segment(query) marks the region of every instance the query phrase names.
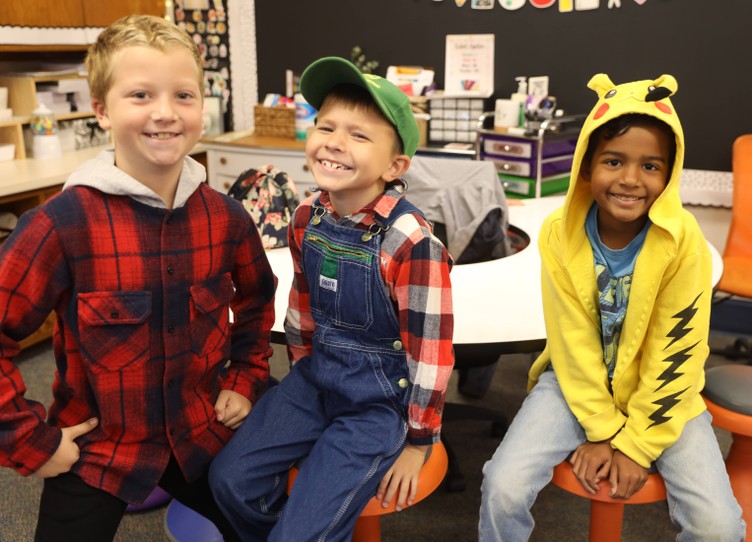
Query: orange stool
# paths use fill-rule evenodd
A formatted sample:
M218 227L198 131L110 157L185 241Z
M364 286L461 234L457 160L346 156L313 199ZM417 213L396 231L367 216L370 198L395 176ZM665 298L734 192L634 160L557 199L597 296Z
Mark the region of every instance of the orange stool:
M589 538L590 542L617 542L621 540L624 506L628 504L645 504L666 500L666 492L663 480L658 473L650 473L644 486L629 499L615 499L608 496L610 489L608 480L601 481L601 487L597 494L593 495L586 492L575 476L571 465L567 460L555 467L552 482L557 486L571 493L591 500Z
M728 364L706 369L706 385L702 392L707 408L713 418L712 424L732 433L733 441L726 459L726 467L734 494L742 510L746 525L746 540L752 540L752 393L752 366Z
M418 490L415 499L415 503L421 501L433 492L441 483L446 475L448 464L448 458L444 446L440 442L433 445L429 455L420 473ZM394 512L396 500L387 507L382 507L381 502L374 497L368 503L361 513L355 525L352 542L379 542L381 538L380 527L380 516ZM298 472L298 468L294 467L289 471L287 491L290 492Z

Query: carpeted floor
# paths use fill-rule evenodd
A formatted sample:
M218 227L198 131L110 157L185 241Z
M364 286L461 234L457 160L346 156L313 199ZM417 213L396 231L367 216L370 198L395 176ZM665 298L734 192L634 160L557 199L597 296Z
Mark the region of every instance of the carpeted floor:
M471 542L476 540L482 465L490 458L500 439L492 436L490 421L448 420L443 428L458 453L468 487L464 492L451 493L442 488L411 509L384 517L382 521L382 541L387 542L417 541L448 542ZM540 495L533 509L537 525L531 541L560 541L575 542L587 540L589 510L587 501L569 494L550 485ZM41 482L35 478L22 478L10 469L0 469L0 542L28 542L32 541ZM490 390L483 400L465 401L455 392L450 392L449 400L483 405L512 418L524 397L527 370L531 361L528 355L502 356ZM626 509L623 542L658 542L674 540L675 532L669 521L665 503L629 506ZM43 401L49 401L53 367L49 341L25 351L19 364L28 388L27 396ZM116 538L117 542L163 542L170 539L164 534L164 508L152 511L126 515ZM272 365L272 373L279 378L286 374L287 363L282 347L276 347ZM728 434L718 430L719 441L725 452L729 442ZM728 363L728 359L712 356L707 364ZM449 389L457 390L454 381Z

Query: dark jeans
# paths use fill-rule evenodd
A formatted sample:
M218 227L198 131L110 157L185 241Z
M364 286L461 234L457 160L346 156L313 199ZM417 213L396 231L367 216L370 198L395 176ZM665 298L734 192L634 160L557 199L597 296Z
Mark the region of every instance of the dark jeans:
M35 536L35 542L99 542L112 541L127 507L127 503L99 489L87 485L77 475L66 473L53 478L45 479L40 504L39 516ZM206 474L191 484L186 482L174 457L170 461L159 483L162 488L180 502L213 522L228 542L240 540L215 503L209 488Z

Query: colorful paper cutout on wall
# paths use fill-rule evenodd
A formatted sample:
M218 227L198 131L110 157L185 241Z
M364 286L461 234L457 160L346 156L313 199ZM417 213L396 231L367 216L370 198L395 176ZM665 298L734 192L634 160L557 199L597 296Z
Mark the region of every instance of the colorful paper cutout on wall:
M512 11L518 10L528 5L540 9L546 9L557 5L559 12L564 13L575 11L585 11L597 9L601 7L601 0L498 0L498 3L503 10ZM471 4L472 9L483 10L488 10L493 8L495 4L492 0L472 0ZM622 7L622 0L608 0L603 3L603 7L610 9L618 9ZM455 0L456 7L461 7L465 5L466 0ZM639 5L644 5L648 0L633 0Z
M472 0L471 5L472 9L482 10L486 10L493 9L494 5L493 0Z

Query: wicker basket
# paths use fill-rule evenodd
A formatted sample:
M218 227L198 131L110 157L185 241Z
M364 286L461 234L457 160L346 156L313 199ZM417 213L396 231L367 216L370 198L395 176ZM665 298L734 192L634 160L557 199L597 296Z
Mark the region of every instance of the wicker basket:
M295 109L287 107L265 107L257 104L254 108L255 135L264 136L271 136L295 138Z

